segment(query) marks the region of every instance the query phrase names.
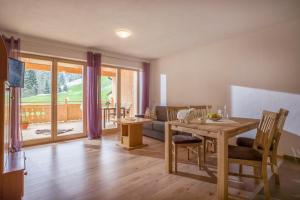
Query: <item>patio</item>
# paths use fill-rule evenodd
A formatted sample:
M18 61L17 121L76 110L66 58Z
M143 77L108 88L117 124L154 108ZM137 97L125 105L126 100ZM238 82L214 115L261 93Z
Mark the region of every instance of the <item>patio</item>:
M22 132L23 141L38 139L46 138L50 138L51 136L51 123L47 122L49 123L30 123L27 129L23 129ZM57 135L60 135L58 136L66 135L79 134L83 132L83 124L81 120L79 121L75 121L59 122L58 125L58 131L64 132Z

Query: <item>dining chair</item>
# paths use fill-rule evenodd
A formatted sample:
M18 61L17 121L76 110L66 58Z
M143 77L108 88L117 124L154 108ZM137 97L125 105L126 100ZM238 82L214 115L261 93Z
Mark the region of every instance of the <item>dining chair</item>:
M177 166L178 148L187 148L188 154L188 159L190 159L190 152L197 154L197 157L199 169L201 168L201 147L203 139L193 136L190 134L182 133L178 133L177 131L176 135L173 135L172 140L172 153L174 157L175 165L175 172L177 172ZM177 120L177 114L179 110L185 109L189 109L189 107L183 106L168 106L167 109L167 119L168 121L172 121Z
M188 107L182 106L168 106L167 109L167 121L172 121L177 120L177 114L179 110L188 109Z
M278 124L280 115L277 113L267 111L263 111L262 117L258 126L257 131L257 138L254 143L253 147L236 146L228 145L228 158L229 164L233 163L241 165L245 165L254 167L254 175L250 175L241 173L228 173L232 175L244 177L249 177L262 179L264 184L264 191L265 199L270 199L269 184L267 170L267 163L271 145L272 147L274 133L275 135Z
M211 151L216 152L217 144L217 142L215 138L207 137L203 137L203 156L204 164L206 161L206 153L208 152L208 148L213 149L213 150ZM200 110L201 116L202 117L207 117L208 113L211 111L212 107L211 105L201 105L199 106L189 106L189 108L194 108L198 110ZM190 149L189 147L188 150ZM196 138L196 135L195 136ZM189 151L188 152L189 154Z
M277 153L279 143L281 135L282 134L284 125L289 112L288 110L284 109L281 108L279 111L279 120L277 126L276 132L274 134L273 141L270 148L269 157L272 173L276 174L275 175L275 180L276 184L280 185L280 181L278 172ZM237 145L240 146L249 147L253 147L254 144L256 144L256 140L258 140L258 138L253 139L251 138L243 137L239 137L237 140ZM242 172L242 166L240 164L239 170L241 174Z
M126 105L126 107L124 107L125 111L125 116L130 116L130 112L132 108L132 104L128 104L130 105Z
M201 164L201 151L202 139L197 137L186 135L173 135L172 140L172 153L174 157L175 167L175 172L177 172L178 148L182 147L185 148L191 148L188 151L188 160L189 158L189 152L190 150L193 152L197 154L197 163L200 171L202 165Z

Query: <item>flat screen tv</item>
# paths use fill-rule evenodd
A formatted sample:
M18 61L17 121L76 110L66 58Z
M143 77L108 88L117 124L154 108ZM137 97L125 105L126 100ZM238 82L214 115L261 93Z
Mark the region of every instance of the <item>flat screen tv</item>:
M24 71L25 69L24 62L22 62L18 60L13 58L9 58L8 61L8 82L10 87L18 87L23 88L24 86Z

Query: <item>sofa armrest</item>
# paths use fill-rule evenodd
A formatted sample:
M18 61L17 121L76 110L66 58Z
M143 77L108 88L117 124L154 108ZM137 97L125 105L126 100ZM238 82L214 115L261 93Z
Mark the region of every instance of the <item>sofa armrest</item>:
M144 118L144 114L137 114L139 115L135 115L135 117Z

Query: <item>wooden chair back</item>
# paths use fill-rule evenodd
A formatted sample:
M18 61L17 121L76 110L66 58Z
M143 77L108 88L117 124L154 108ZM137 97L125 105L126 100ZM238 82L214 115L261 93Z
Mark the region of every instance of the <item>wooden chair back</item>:
M273 145L272 151L274 151L275 155L277 154L277 150L281 135L282 134L284 125L289 112L290 111L281 108L279 112L279 121L278 119L277 129L274 134L273 141L272 145Z
M211 112L212 106L210 105L202 105L198 106L189 106L189 108L193 108L197 109L197 117L202 117L207 116L208 113Z
M168 121L172 121L177 120L177 115L178 111L184 109L188 109L188 107L180 106L168 106L167 109L167 119Z
M270 146L271 146L273 142L273 138L275 133L276 132L279 119L279 113L276 113L268 111L263 111L263 114L257 129L257 134L254 143L254 148L260 150L258 149L262 149L265 155L270 153L269 152Z

